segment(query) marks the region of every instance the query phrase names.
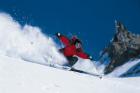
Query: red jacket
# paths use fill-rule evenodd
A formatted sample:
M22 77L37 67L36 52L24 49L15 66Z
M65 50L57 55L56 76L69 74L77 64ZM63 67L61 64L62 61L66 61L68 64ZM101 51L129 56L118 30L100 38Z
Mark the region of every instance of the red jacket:
M63 35L60 35L60 32L58 36L58 33L57 36L62 43L63 43L65 47L63 49L63 53L66 57L69 56L74 56L75 55L81 58L85 59L89 59L89 55L83 52L82 48L80 47L81 48L76 48L76 44L75 46L74 42L76 39L76 37L73 37L70 41L70 39Z

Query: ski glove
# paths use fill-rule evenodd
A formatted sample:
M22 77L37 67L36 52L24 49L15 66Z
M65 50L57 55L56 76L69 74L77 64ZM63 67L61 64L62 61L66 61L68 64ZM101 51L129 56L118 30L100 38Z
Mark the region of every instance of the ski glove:
M89 59L92 60L93 60L92 56L89 56Z
M59 37L62 35L60 33L56 33L56 36Z

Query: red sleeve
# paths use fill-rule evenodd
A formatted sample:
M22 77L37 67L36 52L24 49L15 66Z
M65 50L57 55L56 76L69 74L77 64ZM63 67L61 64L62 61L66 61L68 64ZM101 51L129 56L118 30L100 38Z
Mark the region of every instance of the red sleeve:
M58 37L62 43L66 46L70 44L70 41L66 36L62 35Z
M79 52L77 52L76 55L81 58L85 59L89 59L89 55L81 51Z

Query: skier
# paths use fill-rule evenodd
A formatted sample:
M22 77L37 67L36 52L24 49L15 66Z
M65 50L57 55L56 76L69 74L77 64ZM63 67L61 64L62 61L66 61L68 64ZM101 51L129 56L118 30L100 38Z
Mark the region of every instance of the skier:
M84 59L88 59L92 60L92 56L90 56L84 52L82 48L82 44L80 40L75 36L72 37L72 39L70 39L60 33L56 33L56 35L63 44L64 46L64 48L60 49L60 52L64 54L64 55L67 59L69 62L69 66L73 66L78 60L79 59L75 56L77 56Z

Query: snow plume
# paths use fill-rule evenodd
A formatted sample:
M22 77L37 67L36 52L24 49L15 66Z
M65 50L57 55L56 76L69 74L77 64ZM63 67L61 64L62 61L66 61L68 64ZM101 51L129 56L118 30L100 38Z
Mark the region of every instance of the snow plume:
M61 54L60 55L56 47L58 46L54 43L54 42L52 38L44 35L39 27L35 27L28 25L23 26L23 27L17 22L8 14L4 13L0 13L0 54L12 57L14 57L26 60L33 62L35 62L41 64L55 64L53 63L63 64L67 61L66 60Z
M78 57L78 59L79 59L73 67L74 68L78 70L84 71L89 73L96 74L101 74L98 69L97 66L97 64L94 64L97 62L93 61L92 61L88 59L82 59Z

